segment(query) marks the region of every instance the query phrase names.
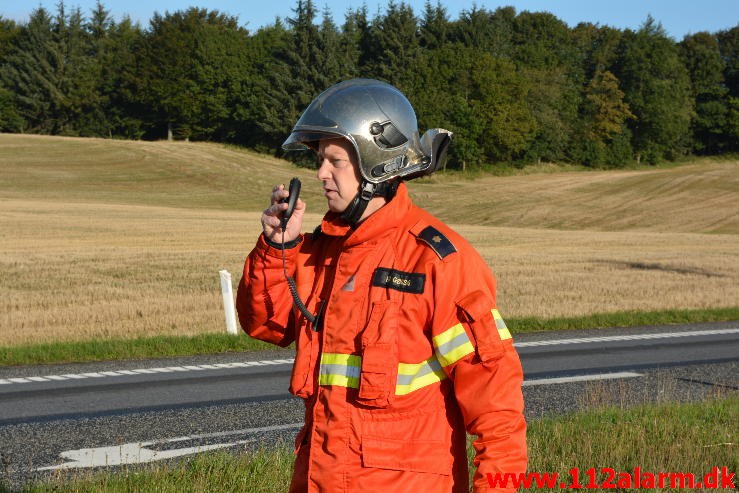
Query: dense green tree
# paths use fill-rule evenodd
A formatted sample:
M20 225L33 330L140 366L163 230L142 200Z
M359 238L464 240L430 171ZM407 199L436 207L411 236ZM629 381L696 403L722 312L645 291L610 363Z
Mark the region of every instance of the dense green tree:
M20 27L13 20L4 18L0 14L0 61L2 61L14 43L20 31Z
M731 29L719 31L716 35L719 45L719 50L723 61L725 65L724 76L726 86L728 90L728 108L726 130L723 140L722 148L733 151L739 151L739 24Z
M620 166L632 159L654 162L690 152L711 153L739 150L739 27L715 33L697 33L676 44L651 17L637 32L584 23L572 28L547 12L518 12L511 6L492 11L474 6L452 21L440 1L427 0L418 18L407 3L393 0L369 21L366 5L346 12L340 29L327 9L317 15L315 0L296 0L293 16L250 33L228 14L196 8L153 16L146 30L125 17L117 23L99 0L86 19L78 8L69 11L61 1L54 16L39 7L24 25L0 18L0 130L132 138L164 138L168 129L177 137L232 142L275 153L303 109L322 91L339 80L360 76L390 81L406 93L416 109L421 130L439 125L455 132L448 165L455 167L485 167L503 161L524 164L541 160L582 162L595 166Z
M454 132L454 144L450 150L449 166L458 168L481 167L497 162L519 159L531 141L536 129L536 124L526 103L529 83L511 61L495 57L459 43L450 43L438 50L424 54L418 69L419 76L410 98L418 113L419 123L422 130L432 127L444 127Z
M451 27L446 8L441 5L440 0L434 5L431 4L430 0L426 0L422 19L419 28L419 45L426 50L432 51L439 49L448 43L450 39L450 27Z
M575 47L566 24L551 14L523 12L516 18L514 36L516 47L515 59L519 69L530 83L527 100L531 113L536 121L537 134L526 150L528 160L564 161L569 159L573 136L577 123L581 96L582 74Z
M629 119L635 118L623 100L625 94L619 89L618 80L610 71L602 71L595 74L586 88L583 112L587 117L588 122L587 131L587 137L604 145L617 134L622 133L624 123Z
M722 59L725 65L725 79L727 87L729 90L729 95L733 97L739 97L739 24L731 29L719 31L716 35L719 46L719 51Z
M486 9L474 5L471 9L462 11L459 18L452 26L451 40L460 43L462 46L474 48L481 50L487 50L494 46L493 41L495 37L491 20L492 13Z
M572 30L571 37L583 75L583 80L592 80L596 73L606 71L611 71L615 64L619 55L619 47L622 34L620 30L606 26L600 27L590 23L580 23Z
M76 8L67 13L64 3L60 2L55 16L42 9L36 9L32 14L29 23L20 30L13 47L9 49L1 75L4 87L14 95L14 103L30 131L71 135L99 135L104 127L104 119L98 87L100 67L92 55L93 40L88 32L80 9Z
M21 132L24 126L24 122L17 110L13 93L1 87L0 88L0 132Z
M507 161L520 158L532 140L537 129L535 120L526 104L531 85L517 69L513 63L507 60L496 58L486 53L475 57L471 69L471 90L470 97L474 115L480 120L482 127L479 144L483 150L484 156L490 161Z
M552 14L544 12L530 12L524 11L518 15L515 21L513 39L516 46L515 57L518 63L530 68L538 68L560 66L565 66L571 70L575 68L574 63L577 57L569 29L565 23Z
M724 78L725 64L721 57L716 37L706 32L701 32L685 37L679 45L681 58L689 73L691 84L691 96L695 103L695 112L691 123L692 131L692 148L696 151L702 153L715 153L722 150L723 138L727 131L729 107L728 102L728 92Z
M273 24L259 29L249 40L244 49L244 55L251 65L242 81L234 102L234 119L236 123L234 141L249 146L262 152L276 152L285 136L285 130L290 123L281 120L281 104L280 99L273 103L269 99L274 90L272 83L276 74L284 68L284 63L276 57L275 53L284 53L292 42L291 34L286 28L281 19L277 18Z
M145 76L146 50L145 34L139 25L133 23L129 17L124 17L119 23L111 22L104 37L100 41L100 47L96 55L102 64L101 71L100 91L104 98L106 119L108 126L107 136L118 136L135 139L143 137L150 126L159 124L148 103L147 96L148 87Z
M160 136L176 134L179 138L211 139L219 136L222 124L230 115L229 97L234 85L238 83L244 63L242 45L247 33L237 25L236 18L219 12L196 8L191 8L185 11L161 14L155 13L147 36L145 69L148 103L157 115Z
M12 92L2 87L2 80L0 77L0 131L6 132L21 131L23 127L23 120L20 116L16 107L15 97ZM17 37L21 29L13 20L5 19L0 14L0 66L5 65L5 58L14 46Z
M362 54L360 47L363 39L369 31L369 24L367 17L366 5L357 10L349 9L346 13L340 36L341 55L346 62L349 76L355 77L361 74L361 67L360 58Z
M616 74L621 83L621 87L625 94L625 101L636 118L629 121L629 126L633 134L632 142L637 161L644 160L649 163L655 163L663 158L672 159L687 152L690 130L690 123L693 111L693 102L690 97L690 81L686 70L679 57L676 45L666 34L663 28L649 16L638 32L626 31L622 39L620 58Z
M629 134L625 121L635 118L624 101L624 93L620 90L617 78L610 71L600 71L595 73L593 77L586 86L581 111L581 119L580 128L574 148L576 159L585 164L595 166L607 165L612 166L621 166L630 160L631 152L629 141Z
M336 80L337 74L331 75L331 56L337 56L339 52L327 53L321 50L321 34L316 21L316 10L312 0L298 0L293 17L287 19L289 29L285 44L272 52L276 62L271 65L271 72L267 73L265 79L267 83L263 88L263 97L259 103L258 116L256 123L268 139L273 149L278 149L280 144L288 134L302 111L312 100L318 94Z
M318 49L323 55L320 69L325 82L329 84L341 80L352 77L355 72L355 54L354 50L349 50L345 43L342 42L342 37L341 33L333 20L330 10L327 8L323 10L322 21L319 27L318 36Z
M409 5L403 2L397 4L391 0L388 5L386 14L377 16L373 21L371 27L372 38L371 43L372 50L369 54L373 61L369 64L369 76L387 81L405 91L411 87L420 54L419 33L418 21Z
M448 43L435 50L423 50L419 56L419 61L413 82L413 86L408 92L408 97L416 110L420 132L436 127L445 128L454 132L454 145L450 150L450 163L454 166L459 165L463 162L474 162L469 155L465 155L462 149L465 145L462 140L465 133L459 125L459 121L453 120L453 116L469 106L465 99L456 96L469 85L466 75L469 69L468 64L461 59L459 50L466 50L462 46L456 43Z

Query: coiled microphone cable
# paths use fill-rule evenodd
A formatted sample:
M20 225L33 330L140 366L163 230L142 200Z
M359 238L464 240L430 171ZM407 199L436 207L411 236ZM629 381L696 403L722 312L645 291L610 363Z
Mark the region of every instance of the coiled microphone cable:
M301 300L298 294L296 284L293 278L289 276L286 269L285 246L285 242L284 237L286 228L282 227L282 237L281 246L283 270L284 275L285 275L294 304L310 323L314 330L318 330L316 324L317 316L312 314Z

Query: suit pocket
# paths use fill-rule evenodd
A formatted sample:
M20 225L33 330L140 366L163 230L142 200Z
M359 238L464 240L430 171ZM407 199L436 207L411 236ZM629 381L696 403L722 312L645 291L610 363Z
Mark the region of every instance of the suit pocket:
M502 357L505 351L505 347L500 337L492 311L494 307L493 303L483 292L478 290L467 295L456 302L459 312L459 319L468 325L475 339L476 350L484 366L492 365Z
M362 334L362 359L358 400L361 404L369 407L384 408L389 406L393 401L397 379L398 365L397 326L397 303L389 300L373 303L369 322Z
M363 420L361 447L363 467L372 467L384 469L451 475L454 461L451 451L451 431L445 418L443 408L439 410L385 415L379 420L367 419Z
M309 322L301 315L299 318L299 326L296 332L296 355L293 365L289 389L292 394L302 398L307 398L313 394L314 390L313 373L318 356L317 351L318 345L315 333L311 330Z

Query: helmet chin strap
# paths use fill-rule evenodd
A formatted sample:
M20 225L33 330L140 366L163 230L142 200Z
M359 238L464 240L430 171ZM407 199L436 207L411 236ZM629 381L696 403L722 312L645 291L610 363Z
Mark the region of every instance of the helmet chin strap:
M382 196L389 200L393 198L399 185L399 181L383 182L377 184L371 183L362 179L359 192L341 215L341 218L353 227L357 226L371 199L376 196Z

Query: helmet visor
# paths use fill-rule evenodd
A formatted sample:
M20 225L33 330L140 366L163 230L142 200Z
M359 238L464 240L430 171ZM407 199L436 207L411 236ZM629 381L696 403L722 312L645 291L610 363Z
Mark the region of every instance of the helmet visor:
M318 141L325 139L329 139L346 138L353 142L352 138L339 131L329 131L324 129L308 128L304 127L300 129L297 125L281 146L286 151L311 149L316 151Z

